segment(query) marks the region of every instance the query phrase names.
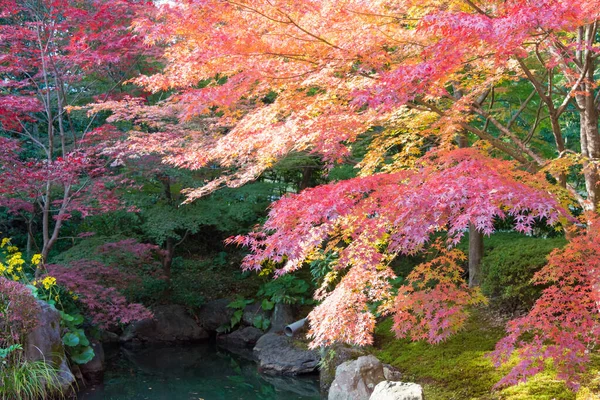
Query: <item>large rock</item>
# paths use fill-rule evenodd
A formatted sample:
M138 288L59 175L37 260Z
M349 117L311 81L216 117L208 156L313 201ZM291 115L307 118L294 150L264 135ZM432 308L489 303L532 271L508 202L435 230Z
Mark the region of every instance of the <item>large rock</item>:
M283 332L286 326L296 321L295 320L293 310L291 306L286 304L276 304L274 308L273 313L271 317L271 324L268 333L276 333Z
M156 307L153 311L155 318L138 321L128 326L123 334L120 338L121 342L137 341L154 343L167 342L173 342L196 341L207 339L210 335L189 315L184 307L179 305L164 305Z
M101 330L99 333L99 339L101 343L105 343L110 344L119 342L119 335L116 333L109 331Z
M103 381L105 366L105 355L102 343L94 341L90 344L94 351L94 357L87 363L79 366L81 373L87 385L88 384L98 384Z
M59 370L59 379L64 393L70 391L75 381L75 377L70 370L68 365L62 340L60 324L61 318L59 312L54 308L42 301L37 301L40 306L40 311L37 317L38 321L38 326L27 335L25 342L25 355L27 359L33 361L44 360L50 363Z
M218 299L207 303L202 306L198 314L200 324L205 330L215 332L220 327L224 325L230 324L232 316L235 310L226 306L232 301L228 299Z
M422 388L420 385L413 383L386 381L381 381L375 388L369 400L423 400L423 393Z
M329 391L328 400L368 400L373 392L377 384L385 380L383 364L375 357L370 355L368 356L362 356L355 360L342 363L336 370L335 378Z
M294 375L309 373L314 372L317 368L320 358L319 354L314 351L301 349L294 346L291 338L272 333L267 333L259 339L254 348L254 352L259 363L259 367L262 372L269 374Z
M321 393L326 397L328 391L335 377L337 367L343 363L357 358L366 354L364 349L350 346L343 344L337 343L324 349L322 354L323 358L319 372L321 376L319 380ZM392 379L385 378L389 380L394 380Z
M259 339L259 338L265 334L261 330L254 327L245 327L226 335L217 336L217 340L219 344L226 348L233 347L243 348L244 347L253 347Z
M254 325L254 321L255 317L259 316L265 319L270 319L272 312L263 310L260 303L254 303L245 307L243 314L242 321L245 325L252 326Z

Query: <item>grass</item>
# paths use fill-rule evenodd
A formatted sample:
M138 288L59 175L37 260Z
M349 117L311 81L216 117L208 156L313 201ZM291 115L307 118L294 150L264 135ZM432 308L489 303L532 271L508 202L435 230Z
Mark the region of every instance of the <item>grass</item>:
M600 400L600 356L595 355L589 369L583 377L582 386L578 393L571 392L562 381L558 380L552 370L538 374L525 383L500 390L494 390L494 385L509 371L510 365L497 369L486 356L504 334L504 330L486 316L486 310L475 310L462 331L445 342L437 345L430 345L425 342L414 342L396 339L390 330L392 323L391 318L384 321L377 327L374 353L382 362L391 364L403 372L406 381L412 381L423 385L426 400L593 400ZM516 357L511 363L517 363Z
M61 393L61 386L58 370L49 364L43 361L28 361L24 359L20 359L13 363L8 363L4 365L0 366L0 400L33 400L63 397Z

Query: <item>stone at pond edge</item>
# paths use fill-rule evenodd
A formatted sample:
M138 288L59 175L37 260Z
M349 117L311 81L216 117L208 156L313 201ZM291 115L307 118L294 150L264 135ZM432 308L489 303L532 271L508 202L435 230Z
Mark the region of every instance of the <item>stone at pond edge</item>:
M276 333L283 332L286 326L296 321L295 320L293 310L291 306L286 304L276 304L271 317L271 325L268 333Z
M271 319L272 311L266 311L262 309L261 303L256 302L245 307L243 312L242 321L245 325L252 326L254 325L254 321L255 317L260 316L264 319Z
M292 339L287 337L272 333L268 333L261 337L254 348L254 352L258 361L260 371L268 374L295 375L314 372L317 368L320 358L319 354L314 351L300 349L294 346Z
M86 384L98 384L103 381L105 366L105 355L104 350L102 344L96 341L92 341L91 345L94 351L94 357L89 362L78 366Z
M40 312L38 316L39 325L26 336L25 343L25 355L27 359L32 361L45 360L51 362L53 366L59 370L59 377L61 386L64 392L71 391L75 378L68 366L61 335L60 322L61 318L59 312L43 301L38 301L40 308Z
M337 343L324 349L323 355L324 361L321 366L320 371L320 389L322 394L326 397L329 389L335 377L336 370L339 365L347 361L353 360L365 354L364 349L349 346L341 343ZM394 379L388 379L386 375L386 379L392 380Z
M154 343L171 342L198 341L208 339L209 336L187 312L184 306L177 305L162 305L153 309L154 319L147 319L135 322L128 326L120 338L121 342L137 341Z
M362 356L353 361L348 361L343 363L337 367L334 380L330 388L328 398L330 400L368 400L377 384L385 380L383 364L374 356L369 355L367 356Z
M109 331L102 330L99 334L99 338L100 342L105 343L118 343L119 341L119 335L113 332Z
M253 347L261 336L264 334L259 328L251 327L245 327L235 331L229 334L217 336L217 340L220 345L227 348L230 347Z
M205 330L214 332L221 326L230 324L232 316L235 310L226 306L232 301L228 299L217 299L209 302L203 305L200 309L198 316L201 325Z
M375 388L369 400L423 400L423 393L422 388L420 385L413 383L382 381Z

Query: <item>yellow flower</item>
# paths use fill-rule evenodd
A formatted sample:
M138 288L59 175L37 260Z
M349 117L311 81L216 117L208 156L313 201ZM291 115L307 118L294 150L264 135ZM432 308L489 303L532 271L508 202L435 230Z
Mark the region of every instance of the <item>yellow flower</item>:
M56 278L50 276L46 276L42 281L42 283L45 289L48 290L55 285L56 285Z
M8 246L7 249L9 253L13 253L18 252L18 247L16 246Z
M42 258L41 254L34 254L31 260L31 264L36 266L41 263L42 259Z
M4 248L7 244L10 244L10 239L8 238L3 238L1 243L0 244L0 248Z
M77 300L78 298L78 296L77 295L73 295L72 298L73 300Z

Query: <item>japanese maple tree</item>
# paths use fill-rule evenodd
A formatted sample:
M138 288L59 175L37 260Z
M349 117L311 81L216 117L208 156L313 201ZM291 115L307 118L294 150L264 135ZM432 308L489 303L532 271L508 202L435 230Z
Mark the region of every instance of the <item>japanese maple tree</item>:
M128 28L132 17L146 5L140 2L124 0L96 1L54 1L38 0L29 2L2 0L0 5L0 131L5 137L20 140L21 146L14 140L1 138L2 182L0 205L8 207L9 211L21 214L27 223L30 240L34 238L33 227L37 219L41 219L42 243L38 245L44 261L58 239L63 222L77 210L84 216L92 212L114 209L118 204L113 192L116 181L109 176L106 161L101 157L98 138L106 138L117 133L114 129L106 128L95 129L96 115L85 121L68 113L69 107L91 99L105 99L118 94L121 81L133 75L145 50L143 44Z
M587 222L592 223L600 198L598 163L600 152L597 75L599 2L539 0L489 1L481 4L472 1L356 0L335 1L189 0L162 6L155 15L137 20L135 26L149 44L164 46L165 71L136 80L150 91L175 91L166 101L146 108L143 98L99 104L97 110L113 109L115 119L128 119L152 126L155 133L132 132L132 147L139 151L163 153L168 164L195 169L214 163L230 169L230 173L188 193L192 200L224 184L236 186L255 178L291 151L312 151L331 164L346 158L361 133L369 135L371 146L360 165L362 177L306 191L276 202L266 224L256 234L234 240L253 249L244 267L260 269L266 259L283 264L278 274L294 270L313 257L317 248L335 249L341 254L335 266L340 281L334 291L317 293L322 302L311 314L313 346L338 340L369 344L375 318L368 306L375 301L389 304L389 279L394 277L386 262L397 254L419 251L435 232L446 231L452 245L472 223L480 232L491 233L494 219L510 216L517 230L527 232L537 218L555 224L564 203L588 211ZM415 283L431 279L439 271L445 271L439 290L428 297L418 290L401 292L402 300L382 311L396 313L396 333L437 341L465 319L460 310L476 298L456 276L456 253L443 253L440 260L418 267L413 276ZM565 303L544 296L524 326L547 333L535 313L551 302L566 319L555 320L562 328L575 330L581 335L568 342L586 341L585 325L567 325L570 312ZM515 108L502 94L523 83L531 86L531 94ZM560 342L549 355L563 353L570 355L557 361L580 366L580 352L568 353L567 342ZM577 120L579 139L571 144L565 140L564 129L571 120ZM546 130L552 134L551 151L530 144ZM474 143L480 150L455 150L460 139ZM577 270L564 270L563 281L577 280ZM526 359L541 349L541 342L523 355ZM514 331L505 347L518 344ZM498 159L511 158L515 164Z
M529 187L526 183L536 178L515 170L512 163L487 158L473 149L459 149L449 153L431 154L420 162L420 168L387 174L377 174L317 187L277 201L260 231L235 238L232 242L248 246L253 252L244 259L243 268L261 270L265 261L269 260L283 265L274 272L278 275L296 270L306 261L315 257L319 248L339 253L331 274L341 276L341 281L332 292L327 291L328 280L316 295L323 302L310 313L312 346L328 345L337 340L363 345L370 344L376 315L367 307L369 303L383 301L382 311L396 314L396 332L436 342L448 336L448 330L458 329L464 320L464 306L481 300L478 290L467 290L457 266L461 256L455 253L442 254L438 260L418 267L408 279L423 282L422 287L403 290L394 301L389 282L395 276L388 263L396 254L413 254L423 249L433 233L443 231L447 233L447 244L451 246L459 241L472 220L478 229L488 234L494 232L494 219L511 217L518 232L529 232L534 222L543 218L548 224L556 223L561 213L566 214L549 193ZM425 299L432 308L422 315L418 310ZM431 291L426 288L427 281L436 282L437 288ZM428 334L418 333L417 325Z

